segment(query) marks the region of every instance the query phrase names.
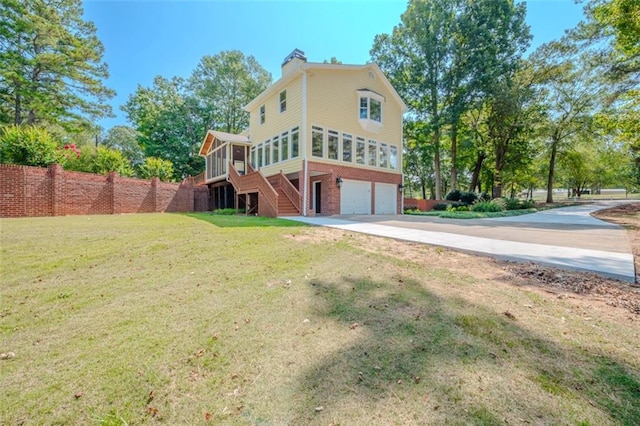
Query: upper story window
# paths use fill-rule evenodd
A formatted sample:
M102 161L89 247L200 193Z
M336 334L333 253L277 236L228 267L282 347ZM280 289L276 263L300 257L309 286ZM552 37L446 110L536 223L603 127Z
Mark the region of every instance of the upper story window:
M265 105L262 105L260 108L260 124L264 124L265 122Z
M364 130L377 133L382 129L383 117L383 104L385 100L383 96L366 89L357 91L359 99L359 121Z
M287 97L286 90L285 90L281 92L280 91L279 97L280 111L281 113L286 111L287 107Z

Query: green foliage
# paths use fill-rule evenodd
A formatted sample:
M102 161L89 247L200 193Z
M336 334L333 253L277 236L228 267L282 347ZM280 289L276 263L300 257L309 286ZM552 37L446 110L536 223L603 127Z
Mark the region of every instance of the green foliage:
M46 167L55 163L64 163L66 159L65 153L61 150L51 134L45 129L33 126L12 126L3 127L0 131L0 163L5 164L13 164L42 167Z
M244 213L244 209L240 209L237 211L233 208L226 208L222 209L217 209L213 211L213 214L218 215L235 215L238 213Z
M443 211L447 210L448 204L449 203L438 203L434 205L433 210L438 211Z
M133 176L134 172L128 160L120 151L101 146L96 148L89 145L82 148L82 157L69 159L65 165L65 169L69 170L100 174L107 174L110 172L117 172L119 175L129 177Z
M130 165L128 160L120 151L100 146L96 150L91 172L99 174L106 174L110 172L116 172L122 176L133 176L133 170Z
M457 203L455 202L448 205L446 211L453 212L458 212L469 211L469 206L463 203Z
M138 87L136 91L122 108L127 114L128 118L135 126L140 135L138 140L143 148L146 156L161 158L172 162L174 167L174 180L180 180L187 176L199 174L204 169L204 160L198 156L198 149L206 132L205 120L195 99L189 96L184 80L180 78L167 79L157 75L151 88Z
M531 199L526 200L522 200L517 198L503 198L502 200L504 205L504 209L509 210L528 209L533 208L535 202Z
M491 201L481 201L471 206L470 210L476 212L498 212L503 211L503 208L499 205L498 204Z
M149 179L155 177L159 178L162 181L171 181L173 174L173 165L171 161L153 157L147 157L142 165L138 165L137 172L138 177L145 179Z
M103 146L121 151L123 154L130 162L134 166L138 165L144 162L144 152L138 141L139 133L133 128L126 126L115 126L109 130L104 138L101 142Z
M0 52L0 124L58 124L68 129L76 129L87 126L87 120L111 115L111 108L105 101L115 93L103 86L102 80L108 77L106 64L102 63L103 46L96 36L96 29L93 23L84 21L81 0L47 0L31 1L5 0L0 5L0 16L2 16Z
M501 76L513 73L530 40L529 32L524 20L526 9L525 5L506 0L480 2L460 1L412 0L391 34L381 34L376 36L371 52L372 59L383 69L407 104L413 116L424 124L430 144L433 148L435 191L435 198L441 199L441 172L440 156L442 132L450 128L452 182L456 175L457 134L463 114L474 105L480 103Z
M230 133L239 133L248 127L248 114L242 108L268 87L272 80L271 74L262 67L253 56L245 56L242 52L235 50L233 51L224 51L212 56L204 56L200 61L189 80L189 87L193 97L197 99L198 105L202 112L205 124L209 128L220 130Z
M446 201L447 200L452 201L459 201L461 200L462 192L461 190L454 190L450 192L445 196Z

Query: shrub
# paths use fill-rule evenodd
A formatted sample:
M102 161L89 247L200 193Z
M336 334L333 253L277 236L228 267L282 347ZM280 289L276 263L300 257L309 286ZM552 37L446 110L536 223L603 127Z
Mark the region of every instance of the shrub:
M482 192L479 196L478 200L481 201L488 202L486 201L491 201L491 196L486 192Z
M462 192L461 195L460 200L464 203L468 205L470 205L474 203L477 199L478 198L477 194L476 194L472 192Z
M53 137L47 130L33 126L8 126L1 129L0 136L0 163L44 167L57 163L63 164L67 158L64 152L58 148L57 144Z
M438 211L443 211L447 210L448 204L449 203L438 203L434 205L433 210Z
M144 179L150 179L154 177L158 177L162 181L166 182L171 180L173 176L173 164L170 160L166 160L154 157L147 157L144 162L144 163L137 167L137 172L138 176Z
M447 211L454 212L456 212L469 211L469 207L465 204L461 203L452 203L447 207Z
M456 189L448 193L445 197L446 200L453 201L460 201L462 196L462 191Z
M481 201L471 206L471 211L480 212L499 212L503 210L501 206L496 203L492 201Z
M510 210L527 209L534 207L534 201L530 199L528 200L520 200L516 198L512 198L506 199L505 197L504 201L506 210Z
M234 215L236 214L236 209L232 208L225 208L223 209L217 209L213 211L213 214L218 215ZM237 212L240 213L244 213L244 209L239 209Z

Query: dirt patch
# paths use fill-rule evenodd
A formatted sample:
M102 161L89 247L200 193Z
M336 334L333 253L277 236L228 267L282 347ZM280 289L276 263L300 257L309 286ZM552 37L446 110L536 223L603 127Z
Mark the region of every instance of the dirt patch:
M471 277L480 280L497 280L519 286L528 286L556 294L562 298L572 294L579 296L581 304L604 304L609 307L620 308L640 317L640 286L590 273L566 270L530 263L519 263L500 261L486 257L452 251L448 249L409 242L377 237L329 228L312 228L298 235L292 235L291 238L305 243L322 242L346 242L367 252L389 255L399 259L415 262L427 268L450 268L454 270L463 271ZM626 228L635 261L636 271L640 271L640 203L632 203L597 212L594 216L600 219L619 224ZM640 282L637 275L636 282Z

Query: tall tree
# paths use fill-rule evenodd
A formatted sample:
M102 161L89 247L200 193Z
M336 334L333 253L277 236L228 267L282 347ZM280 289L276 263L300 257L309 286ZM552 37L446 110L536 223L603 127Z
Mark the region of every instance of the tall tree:
M549 163L547 181L547 203L553 203L554 176L558 155L571 150L572 145L578 142L580 133L588 132L598 107L603 99L606 90L597 68L592 65L589 54L580 53L575 45L556 42L552 42L541 46L533 53L531 59L535 64L539 78L539 84L542 90L542 103L546 116L541 128L541 137L546 141Z
M451 185L455 188L457 177L457 144L459 123L466 109L491 86L491 82L508 71L512 71L529 41L528 29L524 23L525 7L521 4L516 5L510 0L484 0L480 1L462 0L411 0L399 23L390 34L376 35L371 53L372 59L380 65L409 106L411 114L418 120L428 123L428 130L434 150L434 164L436 183L436 197L441 199L441 137L446 129L450 129L451 153Z
M136 130L128 126L115 126L109 130L103 140L101 141L101 145L118 150L131 162L132 166L136 166L144 162L144 152L138 140L140 135Z
M139 141L146 155L171 161L174 166L174 178L178 180L190 175L196 175L202 171L204 164L202 159L197 154L197 150L206 131L203 116L194 99L190 97L186 89L184 80L179 78L167 79L157 75L151 88L138 87L135 93L130 96L128 101L122 108L127 114L128 118L135 126L140 135Z
M271 76L257 61L253 56L245 56L241 51L224 51L212 56L204 56L194 71L189 81L189 85L198 106L203 112L206 119L206 124L209 128L224 131L230 133L239 133L248 127L248 114L243 110L244 106L268 87L272 80Z
M83 20L83 8L80 0L1 0L0 5L0 96L0 119L2 123L25 124L58 124L70 129L77 128L91 120L111 114L111 108L104 101L113 96L114 92L103 85L103 80L108 77L107 65L102 62L103 46L97 37L94 24Z

